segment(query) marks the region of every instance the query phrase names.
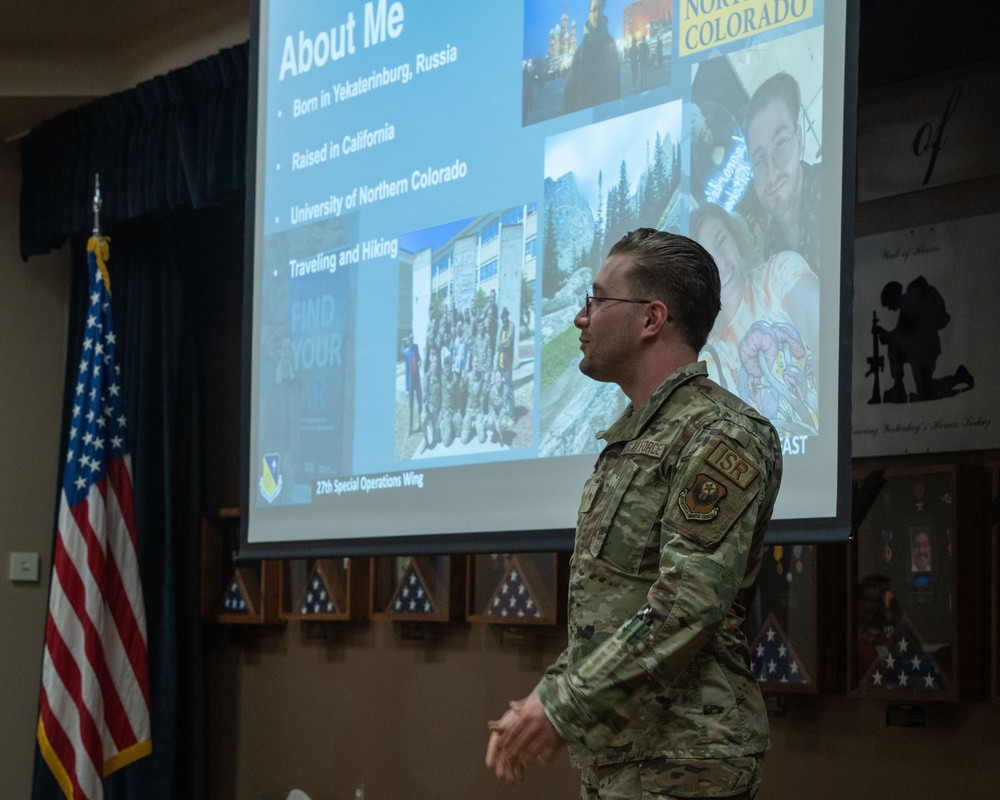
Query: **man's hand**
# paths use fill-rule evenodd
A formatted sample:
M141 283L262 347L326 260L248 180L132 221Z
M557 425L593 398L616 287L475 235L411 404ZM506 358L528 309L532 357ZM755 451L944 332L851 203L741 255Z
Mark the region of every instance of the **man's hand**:
M546 716L541 701L533 695L522 700L511 702L510 708L499 721L489 721L488 726L492 733L488 747L486 763L498 778L512 784L520 782L523 778L524 765L532 761L546 765L565 742Z
M513 710L508 710L500 721L489 721L488 726L491 732L486 758L486 767L495 774L497 778L512 785L522 782L524 775L524 766L522 762L513 760L505 750L503 746L503 738L506 731L513 725L516 715Z

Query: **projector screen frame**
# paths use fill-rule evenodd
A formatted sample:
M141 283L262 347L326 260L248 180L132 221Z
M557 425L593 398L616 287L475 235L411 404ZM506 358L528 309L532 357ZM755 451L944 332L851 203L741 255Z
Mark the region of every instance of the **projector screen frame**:
M256 229L257 205L262 200L257 183L260 156L257 138L261 0L252 0L250 21L246 204L245 257L241 393L240 536L238 559L267 558L345 557L423 554L468 554L498 552L551 552L572 550L575 531L571 528L465 533L369 536L261 542L249 540L250 504L255 493L250 455L251 401L253 384L255 259L263 235ZM838 367L836 501L836 513L831 517L773 520L766 537L769 544L833 542L845 542L851 537L851 453L850 406L852 325L856 130L859 0L847 0L844 17L843 89L843 161L841 182L839 363Z

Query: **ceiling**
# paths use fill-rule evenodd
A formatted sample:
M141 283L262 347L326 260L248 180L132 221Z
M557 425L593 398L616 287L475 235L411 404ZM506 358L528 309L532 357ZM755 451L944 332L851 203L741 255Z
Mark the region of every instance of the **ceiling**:
M3 21L0 25L0 145L12 143L38 123L69 108L80 106L95 98L127 89L142 81L185 65L249 38L249 0L85 0L0 0Z
M250 0L3 0L3 23L0 27L0 143L11 144L33 126L58 113L197 60L248 38ZM993 0L957 4L957 11L949 12L939 0L860 0L858 79L860 92L1000 55L1000 5Z

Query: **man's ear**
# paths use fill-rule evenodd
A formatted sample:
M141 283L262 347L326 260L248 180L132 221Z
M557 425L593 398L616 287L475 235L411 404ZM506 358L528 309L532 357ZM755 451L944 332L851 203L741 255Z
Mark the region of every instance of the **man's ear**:
M672 323L673 319L666 304L659 300L656 300L649 303L646 307L642 334L644 338L648 337L653 338L657 337L666 325Z

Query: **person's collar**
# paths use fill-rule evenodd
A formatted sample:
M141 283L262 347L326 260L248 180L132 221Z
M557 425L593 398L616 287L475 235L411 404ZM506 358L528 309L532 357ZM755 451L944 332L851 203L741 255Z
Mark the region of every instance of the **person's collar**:
M707 367L705 362L695 361L680 367L660 384L643 407L635 410L630 403L618 420L606 430L598 431L597 438L605 439L608 444L618 441L624 441L634 438L644 428L651 418L655 415L676 389L695 378L707 376Z

